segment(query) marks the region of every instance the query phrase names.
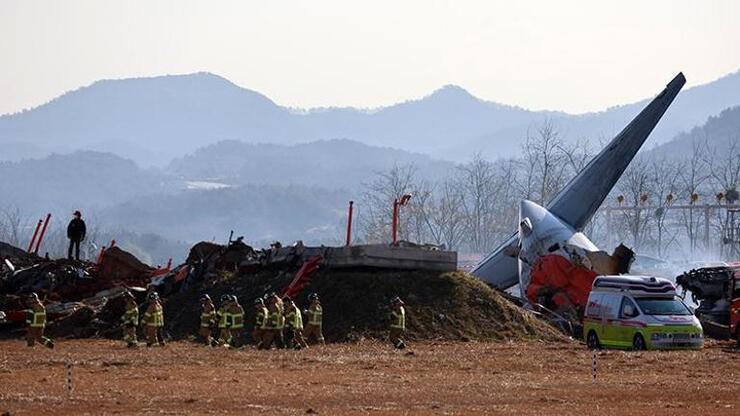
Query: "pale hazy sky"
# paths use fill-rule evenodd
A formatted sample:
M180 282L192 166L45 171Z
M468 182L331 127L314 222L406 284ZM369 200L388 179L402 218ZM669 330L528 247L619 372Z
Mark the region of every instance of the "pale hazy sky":
M66 1L0 0L0 114L40 104L62 93L104 78L119 78L207 71L219 74L241 86L260 91L282 105L304 107L335 105L375 107L425 95L444 84L458 84L480 98L536 109L558 109L577 113L642 99L655 93L678 71L685 71L690 86L705 83L740 69L740 1L490 1L381 1L322 0L304 1Z

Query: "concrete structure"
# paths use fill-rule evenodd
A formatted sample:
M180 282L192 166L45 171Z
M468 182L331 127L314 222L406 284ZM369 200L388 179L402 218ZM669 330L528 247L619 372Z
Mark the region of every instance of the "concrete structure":
M268 263L294 262L301 263L314 256L321 255L324 259L324 265L333 268L359 268L363 267L389 269L443 271L455 271L457 267L457 252L432 249L421 247L406 247L392 246L384 244L375 244L373 245L360 245L340 247L308 247L300 245L280 248L271 255Z

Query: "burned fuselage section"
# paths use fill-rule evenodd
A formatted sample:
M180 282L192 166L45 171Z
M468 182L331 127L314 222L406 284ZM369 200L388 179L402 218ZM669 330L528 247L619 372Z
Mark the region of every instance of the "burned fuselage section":
M520 207L518 261L521 296L531 304L541 306L574 322L579 321L583 314L594 279L598 275L613 275L627 273L635 253L623 246L619 246L612 255L602 251L582 233L577 231L545 208L531 201L523 200Z

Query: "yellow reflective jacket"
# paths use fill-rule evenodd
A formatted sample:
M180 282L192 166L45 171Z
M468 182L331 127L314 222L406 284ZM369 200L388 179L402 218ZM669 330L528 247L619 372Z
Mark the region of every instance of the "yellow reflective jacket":
M322 326L323 314L322 307L320 304L316 304L309 307L307 312L309 320L308 319L308 324L318 326Z
M240 329L244 327L244 310L242 306L238 304L232 304L229 308L228 312L230 321L230 327L234 329Z
M391 311L391 323L390 327L396 329L400 329L405 330L405 310L403 306L399 306L398 308Z
M215 320L216 312L215 312L213 304L208 304L208 302L202 310L200 317L201 327L210 327L214 324Z
M301 312L297 306L293 306L288 308L285 318L288 326L296 330L303 330L303 322Z
M157 301L152 301L149 305L144 315L143 320L146 326L160 327L164 327L163 306Z
M136 325L139 321L139 312L138 307L135 302L127 302L126 306L126 310L123 315L121 319L124 324L131 324Z
M220 329L224 329L229 328L230 324L231 324L230 319L230 315L226 307L222 306L218 309L217 313L218 321L218 326Z
M44 328L46 324L46 311L44 306L40 302L33 305L31 309L27 310L27 317L26 322L28 326L38 328Z

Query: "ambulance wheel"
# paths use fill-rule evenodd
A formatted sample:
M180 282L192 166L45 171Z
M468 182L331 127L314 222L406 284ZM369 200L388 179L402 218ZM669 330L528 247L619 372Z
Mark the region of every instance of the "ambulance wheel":
M636 334L633 340L633 347L632 349L636 351L643 351L647 349L646 346L645 341L642 335L640 334Z
M595 331L591 330L588 334L587 339L587 345L589 349L600 349L601 347L598 337Z

